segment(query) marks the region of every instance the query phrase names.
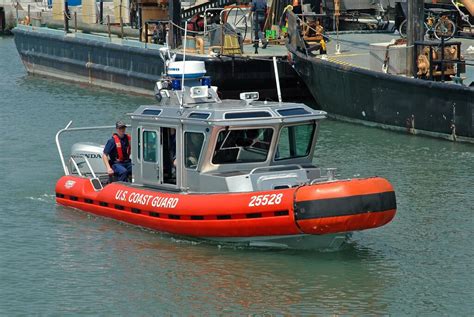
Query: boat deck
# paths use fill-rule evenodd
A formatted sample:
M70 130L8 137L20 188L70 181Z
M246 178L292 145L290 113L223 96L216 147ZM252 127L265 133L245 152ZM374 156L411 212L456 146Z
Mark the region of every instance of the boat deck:
M339 34L340 54L336 54L336 35L334 34L328 35L331 39L327 45L327 56L329 61L344 65L367 69L371 69L370 60L370 43L387 43L394 39L398 39L400 38L397 34L377 33L355 33L350 34ZM473 66L466 65L466 73L461 76L466 78L463 82L468 85L474 82L474 39L454 39L450 41L457 41L462 43L461 49L462 49L461 55L465 58L466 62L472 64ZM469 46L473 47L468 51ZM385 48L382 51L385 52Z
M78 37L97 40L104 41L120 45L126 45L138 47L145 47L151 49L158 49L164 46L157 44L140 42L137 38L125 38L123 39L115 35L108 36L108 34L102 33L83 33L80 31L76 32L71 32L66 35L70 37ZM283 56L287 56L287 50L285 45L274 42L270 42L266 49L259 47L258 50L258 54L255 54L255 50L253 43L243 44L243 53L235 56L259 58L262 57L266 58L275 56L279 57ZM205 43L204 55L209 56L209 44ZM196 52L187 52L191 55L203 55ZM40 30L45 31L45 28L34 28ZM52 32L58 32L58 30L52 30Z

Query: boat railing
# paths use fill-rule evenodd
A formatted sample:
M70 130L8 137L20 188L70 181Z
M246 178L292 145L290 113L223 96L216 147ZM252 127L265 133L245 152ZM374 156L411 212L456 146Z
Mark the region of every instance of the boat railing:
M115 129L115 126L101 126L85 127L81 127L71 128L72 122L73 121L69 121L65 128L58 131L55 138L57 148L63 168L65 175L70 175L71 173L66 163L62 149L60 141L60 137L63 133L68 132L88 131L97 130L106 130ZM77 163L73 158L72 162L76 169L79 170L79 166L78 168ZM89 161L85 158L87 164L92 171L92 169ZM80 155L75 155L78 156Z
M92 177L93 178L97 178L97 177L91 165L89 159L84 155L80 155L76 154L73 156L71 156L69 160L73 165L79 176L86 176L87 174L85 173L83 174L80 167L79 168L80 163L79 163L75 160L78 158L84 160L84 161L90 172L90 174Z
M260 187L264 181L271 180L271 188L274 188L275 183L274 180L278 178L286 180L279 185L285 184L288 188L307 184L312 185L319 183L337 181L336 174L337 168L322 168L307 164L302 165L298 164L290 164L286 165L280 165L260 167L252 169L248 175L252 178L257 177L256 184ZM258 189L264 190L269 188L262 187Z
M336 179L336 174L337 168L328 168L324 169L326 171L326 175L315 179L311 180L310 185L313 185L317 183L331 181L335 181ZM322 173L321 174L322 176Z
M306 170L301 165L297 164L290 164L286 165L279 165L269 166L259 167L255 168L250 171L249 175L251 175L264 172L286 171L291 170Z

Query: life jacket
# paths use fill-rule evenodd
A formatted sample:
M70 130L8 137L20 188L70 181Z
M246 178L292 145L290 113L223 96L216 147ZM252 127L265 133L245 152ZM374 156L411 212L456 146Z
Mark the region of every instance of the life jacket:
M125 161L125 157L120 138L117 134L113 134L113 138L115 142L117 150L118 160L120 162L121 162ZM128 140L128 145L126 149L127 159L129 159L131 151L130 152L131 147L130 144L131 140L131 136L127 134L125 134Z

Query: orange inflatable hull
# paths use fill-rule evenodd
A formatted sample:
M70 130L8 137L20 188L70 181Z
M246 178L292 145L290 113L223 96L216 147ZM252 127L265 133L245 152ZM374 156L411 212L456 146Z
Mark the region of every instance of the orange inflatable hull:
M286 236L306 234L319 235L350 232L383 226L392 220L396 212L396 200L393 188L387 180L380 178L372 178L330 182L285 189L244 193L218 193L214 194L182 193L170 193L120 182L109 184L99 191L95 191L89 179L76 176L64 176L56 183L56 199L59 204L74 207L91 213L159 231L180 235L202 238L231 238L265 236Z

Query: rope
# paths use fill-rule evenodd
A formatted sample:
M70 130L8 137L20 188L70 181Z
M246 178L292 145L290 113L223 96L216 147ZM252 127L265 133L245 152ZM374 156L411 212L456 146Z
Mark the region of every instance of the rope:
M273 63L273 61L270 56L267 58L260 58L253 56L251 57L247 55L243 56L240 56L241 60L242 59L251 60L249 59L260 61L264 61ZM239 55L233 55L221 54L216 55L219 57L225 57L234 58L239 57Z
M187 30L179 25L176 24L171 21L168 21L170 24L179 29L183 31L185 31L189 33L193 33L197 35L205 35L206 32L210 32L216 30L220 29L222 27L217 27L213 29L208 30L205 32L203 31L193 31Z

